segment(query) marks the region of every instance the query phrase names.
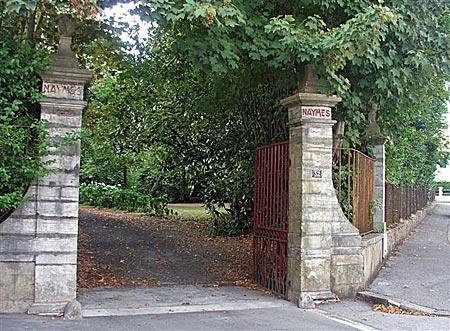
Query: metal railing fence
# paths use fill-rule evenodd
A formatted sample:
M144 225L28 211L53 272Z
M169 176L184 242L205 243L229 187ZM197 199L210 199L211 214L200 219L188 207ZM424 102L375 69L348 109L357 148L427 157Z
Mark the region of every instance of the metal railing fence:
M390 183L386 182L385 187L386 191L385 216L385 220L388 226L397 224L402 219L407 219L413 214L427 206L428 203L434 200L435 195L433 189L428 189L424 187L408 187L400 188Z

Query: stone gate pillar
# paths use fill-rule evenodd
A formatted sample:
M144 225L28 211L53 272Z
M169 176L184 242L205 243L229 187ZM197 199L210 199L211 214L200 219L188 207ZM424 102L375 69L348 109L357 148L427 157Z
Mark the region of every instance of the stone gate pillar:
M345 288L345 295L352 291L348 289L347 283L351 284L356 280L348 278L349 270L348 265L357 264L359 273L363 258L360 254L361 237L358 232L343 215L337 200L332 180L332 127L335 122L332 118L332 107L341 101L340 97L320 94L317 87L317 78L310 64L306 68L305 80L300 84L300 92L280 102L288 108L290 132L290 155L291 165L289 175L289 223L288 246L288 299L305 308L313 306L313 301L334 298L333 293L335 289Z
M311 66L307 66L304 80L301 84L299 93L282 100L282 104L288 108L290 132L290 154L291 166L289 176L290 184L288 252L288 297L290 301L298 302L301 307L311 300L332 298L330 277L331 269L332 226L331 194L333 193L332 178L332 127L335 122L331 118L331 109L342 99L336 96L327 96L319 93L317 87L317 79Z
M58 50L54 57L52 69L48 72L40 74L43 80L43 91L44 97L41 102L41 120L48 122L48 139L54 145L49 156L45 157L46 166L51 172L38 183L31 186L27 193L26 203L0 225L0 312L22 312L52 314L62 314L67 303L76 299L77 242L78 226L78 202L80 155L80 142L77 136L81 127L82 110L86 104L83 100L84 85L90 80L92 73L87 70L80 70L74 54L71 49L71 36L75 29L74 23L70 17L63 15L57 25L61 36Z
M45 158L52 161L47 167L53 172L40 182L37 188L37 204L36 208L37 222L36 235L42 244L42 251L36 255L34 305L29 309L29 313L37 313L60 312L68 302L75 300L76 296L76 287L79 181L80 157L80 142L77 136L81 130L82 110L87 103L83 100L84 85L90 80L92 75L91 71L80 69L77 59L71 49L71 36L75 29L75 25L71 18L64 16L59 21L60 42L58 50L54 58L51 70L40 74L43 81L42 91L45 97L41 101L41 120L48 122L48 138L57 145L54 148L55 153Z
M376 115L378 108L377 104L371 102L368 117L368 123L365 130L368 141L368 143L372 148L375 160L374 175L374 194L373 223L374 232L385 232L385 195L386 197L385 188L385 140L381 135L381 130L376 120Z

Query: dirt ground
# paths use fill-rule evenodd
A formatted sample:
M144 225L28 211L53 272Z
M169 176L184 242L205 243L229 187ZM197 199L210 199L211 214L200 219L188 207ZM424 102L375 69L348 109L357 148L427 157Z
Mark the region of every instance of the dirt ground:
M146 287L168 285L202 284L213 286L228 284L247 285L251 284L251 239L249 235L230 238L212 237L205 235L206 220L188 220L177 218L161 218L90 208L81 208L79 213L78 288L115 287Z

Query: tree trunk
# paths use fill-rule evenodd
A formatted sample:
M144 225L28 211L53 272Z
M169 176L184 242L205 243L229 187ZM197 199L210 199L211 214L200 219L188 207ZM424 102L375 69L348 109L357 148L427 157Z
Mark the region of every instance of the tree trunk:
M36 11L32 11L34 12L31 12L29 18L28 17L27 34L27 39L33 47L34 49L35 43L34 33L35 25L35 17Z
M124 188L128 188L129 187L128 178L128 166L126 165L124 166L123 167L123 186Z
M158 174L156 179L150 191L149 192L149 196L152 197L155 193L158 188L160 183L163 178L165 172L164 169L161 169Z
M340 136L344 134L345 130L345 122L337 122L333 127L333 165L336 165L338 161L340 156L340 152L341 142Z

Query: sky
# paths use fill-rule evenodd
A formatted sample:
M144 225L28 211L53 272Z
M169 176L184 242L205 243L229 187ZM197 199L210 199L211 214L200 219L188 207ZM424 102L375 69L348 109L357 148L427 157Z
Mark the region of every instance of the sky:
M135 3L129 2L131 3L121 3L114 6L110 8L106 8L101 14L100 18L114 18L115 21L120 22L126 22L133 26L138 26L139 30L139 37L140 41L144 41L148 35L148 30L151 26L150 23L142 21L138 15L133 15L129 12L136 7ZM132 41L126 33L123 33L121 36L122 40L127 41Z

